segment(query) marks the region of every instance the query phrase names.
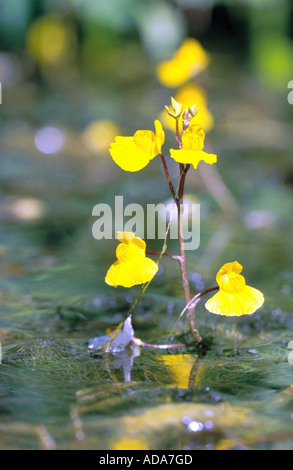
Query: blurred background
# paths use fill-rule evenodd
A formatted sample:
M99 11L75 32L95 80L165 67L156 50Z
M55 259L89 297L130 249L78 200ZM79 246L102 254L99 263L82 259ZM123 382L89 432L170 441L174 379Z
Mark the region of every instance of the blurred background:
M200 164L198 171L189 171L186 187L187 199L201 204L201 242L198 250L187 254L193 294L214 285L217 271L226 262L237 260L244 265L247 282L265 292L267 320L258 316L259 330L266 327L272 318L282 318L283 312L292 312L293 165L292 160L292 136L293 106L288 103L289 82L293 80L293 4L288 0L0 0L0 81L3 89L0 111L0 340L5 347L41 337L88 338L119 322L138 291L115 289L104 284L105 273L115 259L116 240L94 240L92 208L99 203L106 203L114 207L115 195L123 195L125 203L147 204L168 201L170 196L159 159L154 159L143 171L133 174L122 171L111 159L108 150L116 135L133 135L137 129L154 129L154 119L161 118L166 130L165 155L174 144L174 137L161 113L171 96L185 96L194 93L202 104L207 150L218 155L218 164L211 166ZM165 313L176 315L181 309L182 293L177 268L164 259L159 272L149 289L152 294L138 310L134 323L146 340L168 333L171 324ZM156 71L159 64L170 59L186 38L197 38L211 59L208 67L186 83L173 87L162 82ZM177 166L166 157L175 187L178 180ZM162 241L149 240L149 249L160 252ZM199 321L205 324L216 320L210 316ZM169 243L168 251L177 250L176 244ZM280 320L287 332L290 326ZM21 402L17 412L22 416Z

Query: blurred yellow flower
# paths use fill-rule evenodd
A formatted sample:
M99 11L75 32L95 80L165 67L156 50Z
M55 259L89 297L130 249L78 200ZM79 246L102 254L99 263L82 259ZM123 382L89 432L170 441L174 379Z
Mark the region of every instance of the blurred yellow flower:
M219 271L216 277L216 279L220 289L213 297L206 302L205 307L212 313L228 316L239 316L253 313L264 304L264 296L260 291L252 287L246 285L244 276L240 275L243 268L237 261L225 264Z
M149 130L138 130L133 137L124 137L117 136L114 143L111 144L110 151L111 156L118 166L120 166L123 170L133 172L141 170L155 157L161 152L161 148L165 140L165 135L160 121L156 120L155 125L156 133Z
M191 78L196 75L207 67L209 63L209 56L198 41L192 38L186 38L179 48L174 54L170 60L159 63L156 70L158 78L163 85L167 87L178 87L185 83Z
M187 164L191 164L194 166L195 170L202 159L205 163L212 164L217 162L217 156L213 154L209 154L203 151L204 146L205 134L201 126L194 122L194 117L190 122L190 124L186 131L183 132L182 137L182 148L177 150L171 149L170 152L171 157L176 161L180 163Z
M59 18L47 15L35 21L30 28L27 34L27 45L29 53L41 64L50 65L55 65L61 63L68 54L72 44L72 32L69 27L62 22Z
M183 110L188 109L196 105L198 109L197 113L193 119L193 122L199 124L203 128L205 132L209 132L213 128L214 124L214 119L212 114L208 108L207 103L207 96L204 90L200 87L192 83L189 83L178 90L174 97L176 101L182 104ZM169 129L174 132L176 128L175 120L169 116L164 110L159 116L163 126ZM179 119L179 131L182 132L182 123Z
M100 155L108 151L109 146L116 136L120 131L119 127L113 122L108 120L96 120L89 124L89 126L84 130L83 135L83 140L86 146L92 153Z
M105 280L106 283L114 287L121 286L129 288L135 285L142 284L150 281L154 277L158 270L158 265L152 260L145 256L146 243L141 238L137 237L131 232L118 232L118 239L121 243L117 246L116 253L117 261L109 268Z

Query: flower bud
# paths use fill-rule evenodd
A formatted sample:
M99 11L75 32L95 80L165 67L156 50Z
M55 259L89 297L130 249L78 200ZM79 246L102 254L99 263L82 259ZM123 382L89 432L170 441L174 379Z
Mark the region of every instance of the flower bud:
M188 110L190 115L193 117L195 117L198 112L198 108L196 103L195 105L190 106Z
M182 104L177 102L172 96L171 99L171 107L165 106L165 108L168 114L178 120L181 114L182 114L183 106Z
M188 110L186 108L182 115L183 129L184 132L189 126L191 117Z

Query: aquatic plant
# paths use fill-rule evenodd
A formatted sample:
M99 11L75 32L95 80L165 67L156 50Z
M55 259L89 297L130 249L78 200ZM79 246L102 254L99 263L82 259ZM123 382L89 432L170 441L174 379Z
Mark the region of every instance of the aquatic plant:
M195 307L202 297L213 291L218 291L205 305L206 309L212 313L228 316L240 316L254 313L264 302L264 295L255 288L246 285L244 277L240 274L243 268L237 261L226 263L219 271L216 277L218 285L198 294L192 298L189 283L186 261L186 252L184 240L183 217L184 190L187 175L192 167L196 170L200 161L213 166L217 161L217 155L204 152L205 132L198 117L202 111L197 102L191 104L186 108L184 104L171 97L171 104L165 106L165 112L176 122L173 127L177 149L169 148L169 156L179 164L179 177L177 187L173 185L168 167L167 159L163 151L165 140L165 133L159 120L155 120L155 133L150 130L137 130L134 135L129 137L117 136L110 148L110 154L117 165L125 171L136 172L146 167L150 161L160 155L165 174L177 213L179 255L167 252L168 234L170 222L166 232L165 242L161 252L153 252L147 251L145 242L140 238L129 232L118 232L119 243L116 252L117 260L108 270L105 281L115 287L119 285L128 288L138 284L143 284L142 289L126 316L111 339L116 337L131 314L158 270L158 265L163 255L171 257L179 263L182 284L186 305L180 316L186 311L192 336L198 346L203 346L204 342L196 324ZM197 40L187 39L170 60L159 65L157 69L158 77L166 87L180 85L208 66L209 57ZM160 256L156 263L146 256L146 254Z

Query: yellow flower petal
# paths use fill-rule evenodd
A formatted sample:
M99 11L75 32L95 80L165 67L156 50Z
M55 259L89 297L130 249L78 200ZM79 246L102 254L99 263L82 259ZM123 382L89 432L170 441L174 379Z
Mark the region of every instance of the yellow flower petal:
M122 243L134 244L136 247L140 249L143 255L145 255L146 245L145 241L140 238L135 236L134 233L130 232L126 232L118 231L117 234L117 239Z
M137 260L138 264L139 263L141 258L144 258L144 254L138 247L133 244L128 244L122 243L117 246L116 250L116 254L117 260L121 262Z
M121 231L117 231L117 239L122 243L130 243L136 238L134 233L133 232Z
M227 316L240 316L249 314L253 314L256 310L262 306L264 302L264 298L262 293L256 289L248 286L245 286L243 290L239 293L237 295L228 293L223 291L220 291L211 298L205 305L206 309L212 313Z
M135 285L143 284L150 281L154 277L158 270L157 264L152 260L148 258L141 257L139 258L135 257L127 261L116 261L109 269L106 276L105 282L110 285L115 287L120 286L124 287L129 288Z
M110 153L113 159L117 165L121 168L126 171L134 172L138 171L142 169L149 163L150 159L150 153L145 152L143 148L137 145L137 141L135 142L133 137L116 137L115 142L111 144Z
M157 120L155 121L156 135L153 131L147 130L138 130L133 137L129 137L117 136L114 143L112 143L109 151L116 164L126 171L135 172L144 168L149 162L152 159L161 152L161 148L164 142L165 136L161 123Z
M180 163L187 164L192 164L195 169L197 169L197 167L200 161L203 161L211 165L217 162L217 156L213 154L209 154L203 151L195 151L182 149L178 150L170 149L170 156L176 161Z
M182 141L183 149L196 151L201 150L204 148L205 133L204 132L202 128L202 127L195 123L192 118L190 122L189 126L185 132L183 132L182 139Z
M183 132L182 139L182 149L170 149L170 154L173 159L180 163L187 164L192 164L196 170L198 165L201 160L210 165L217 162L217 156L213 154L209 154L203 151L204 145L205 134L201 126L195 123L193 118L190 122L190 124L186 131Z
M216 280L221 290L228 292L237 292L242 290L245 285L245 281L244 277L240 274L243 269L242 265L236 261L231 263L226 263L219 271L216 276Z
M153 158L158 155L161 151L163 145L165 141L165 133L162 126L161 122L159 120L155 120L155 127L156 131L155 140L155 145L153 151Z
M195 124L191 121L189 126L187 130L182 134L182 148L185 150L190 150L195 151L202 150L204 146L205 133L201 126L197 124Z
M164 61L158 64L157 69L157 75L162 84L167 87L177 87L188 81L189 79L197 74L207 67L209 63L209 56L198 41L192 38L187 38L181 45L170 60Z
M219 271L216 278L219 285L220 289L212 298L207 301L205 305L206 309L212 313L228 316L239 316L253 313L264 304L264 295L258 290L245 284L245 279L240 273L243 268L238 262L226 263Z

